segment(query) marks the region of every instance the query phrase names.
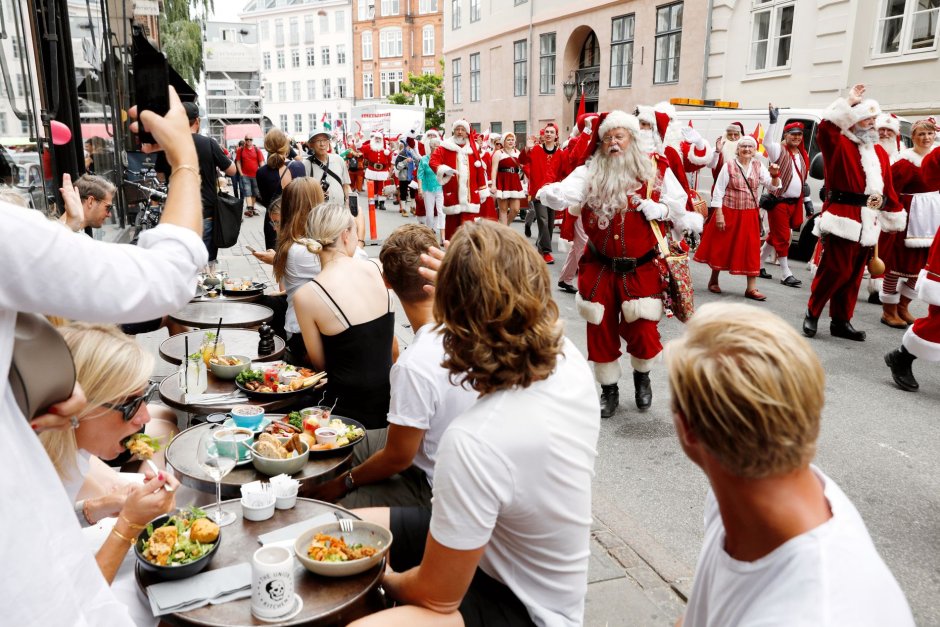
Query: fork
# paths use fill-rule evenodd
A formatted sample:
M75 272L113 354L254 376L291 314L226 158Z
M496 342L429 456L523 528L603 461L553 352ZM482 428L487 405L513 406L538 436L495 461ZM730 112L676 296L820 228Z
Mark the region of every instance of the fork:
M148 458L144 460L155 474L155 475L159 475L161 471L152 461L152 460ZM165 484L162 488L168 492L174 492L174 487Z
M343 533L349 533L353 532L354 527L353 520L342 517L338 511L334 511L335 516L339 524L340 528Z

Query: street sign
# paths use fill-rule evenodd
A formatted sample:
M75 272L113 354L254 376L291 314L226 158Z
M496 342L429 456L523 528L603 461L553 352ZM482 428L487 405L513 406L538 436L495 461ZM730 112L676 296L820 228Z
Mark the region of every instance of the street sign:
M159 4L158 0L135 0L134 5L133 14L136 16L159 16L160 14Z

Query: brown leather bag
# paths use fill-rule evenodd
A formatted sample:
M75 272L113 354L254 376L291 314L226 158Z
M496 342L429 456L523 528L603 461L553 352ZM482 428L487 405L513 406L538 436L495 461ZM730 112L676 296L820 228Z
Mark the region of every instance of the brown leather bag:
M9 380L15 401L27 419L35 418L52 405L70 398L76 381L76 372L72 355L63 337L43 316L19 312L15 324L13 354L10 369Z

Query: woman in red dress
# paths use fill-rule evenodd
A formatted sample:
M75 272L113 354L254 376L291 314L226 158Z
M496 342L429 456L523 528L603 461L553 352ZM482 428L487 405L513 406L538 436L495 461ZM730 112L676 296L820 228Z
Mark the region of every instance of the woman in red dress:
M519 162L519 152L516 148L516 139L513 133L507 132L503 138L503 147L493 154L490 182L491 190L498 201L499 221L503 224L507 225L512 223L519 211L520 199L525 198L526 194L523 188L521 178L521 166Z
M932 151L937 132L937 125L931 117L914 122L911 129L911 136L914 145L893 155L891 168L893 184L908 214L908 222L904 232L884 234L878 243L887 242L880 256L884 259L886 270L880 296L883 306L882 323L890 327L904 329L916 320L908 310L908 305L916 295L916 286L919 273L926 264L929 250L940 223L940 180L930 179L924 176L921 167L922 159Z
M723 165L715 184L711 206L715 210L704 228L701 243L695 254L694 260L708 264L712 269L708 290L714 293L721 293L718 280L720 270L735 275L744 275L748 278L744 297L762 302L767 299L756 287L756 279L760 272L761 222L758 204L761 186L775 190L779 185L779 167L772 163L767 170L754 157L757 145L753 137L745 136L739 141L736 152L737 159Z

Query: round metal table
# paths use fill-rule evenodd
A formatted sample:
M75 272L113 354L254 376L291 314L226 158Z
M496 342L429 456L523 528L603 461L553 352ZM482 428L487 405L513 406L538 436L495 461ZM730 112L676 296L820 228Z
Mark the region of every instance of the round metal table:
M212 425L202 424L185 430L175 436L166 449L166 463L174 469L177 477L184 485L203 492L214 493L216 485L197 462L197 451L201 435ZM349 464L352 458L352 447L332 457L311 458L302 470L291 477L301 482L301 493L305 483L316 485L338 476ZM250 461L237 466L221 480L221 490L223 498L240 498L240 487L246 483L258 480L267 480L268 476L257 472ZM272 414L272 418L280 417Z
M225 354L232 355L242 355L248 357L253 361L271 361L281 358L285 352L286 342L278 336L274 336L275 346L275 352L267 355L258 355L257 350L260 337L258 331L241 329L225 329L220 336L225 345ZM204 336L205 331L194 331L175 335L162 342L159 348L159 355L167 362L178 365L182 363L186 338L188 338L191 352L196 352L201 344Z
M297 616L283 622L273 623L261 622L253 617L250 610L250 597L216 605L210 604L191 611L165 615L161 618L173 624L211 627L269 625L298 626L344 625L364 616L384 609L379 589L386 560L364 573L349 577L333 578L313 575L295 559L295 592L303 599L303 608ZM349 518L358 518L344 509L320 501L298 498L296 507L289 510L276 510L272 518L258 523L242 519L240 501L223 502L223 509L236 513L237 521L221 529L221 543L215 556L205 572L250 561L253 554L261 545L258 540L259 535L333 511L343 512ZM136 581L142 594L146 597L146 587L160 581L156 576L143 570L138 563L135 568Z
M282 399L266 402L259 401L252 399L233 400L227 404L223 403L208 405L195 404L187 402L179 385L179 378L176 372L163 379L159 386L159 394L162 401L170 407L189 414L204 415L221 412L226 412L236 405L246 404L264 407L267 413L298 403L302 403L310 399L317 400L323 395L321 389L325 384L327 378L323 379L305 393L297 394L288 394ZM207 375L207 388L204 394L225 394L234 392L238 389L235 384L234 380L223 380L215 377L210 371Z
M182 310L170 315L170 318L181 325L200 328L216 328L219 322L222 317L222 328L252 328L257 327L273 318L273 310L268 307L252 303L227 301L189 303Z

